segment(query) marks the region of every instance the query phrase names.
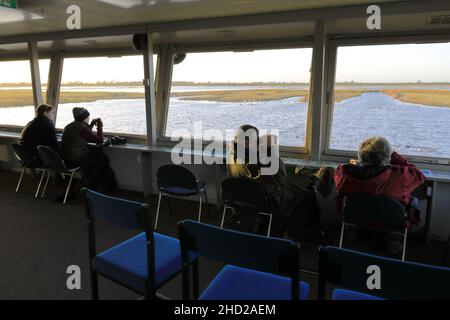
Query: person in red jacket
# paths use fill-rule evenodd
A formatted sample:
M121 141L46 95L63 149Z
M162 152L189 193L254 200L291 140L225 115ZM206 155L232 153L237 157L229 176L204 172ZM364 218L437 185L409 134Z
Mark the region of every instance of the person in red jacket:
M405 222L408 228L419 222L419 212L417 209L417 199L411 197L412 192L425 181L425 177L421 171L396 152L392 152L391 146L387 140L381 137L372 137L363 141L359 148L358 155L359 160L351 160L350 164L340 165L337 169L334 176L337 194L337 211L341 214L344 205L345 197L353 193L362 193L374 195L383 195L392 197L402 202L407 209L408 216Z

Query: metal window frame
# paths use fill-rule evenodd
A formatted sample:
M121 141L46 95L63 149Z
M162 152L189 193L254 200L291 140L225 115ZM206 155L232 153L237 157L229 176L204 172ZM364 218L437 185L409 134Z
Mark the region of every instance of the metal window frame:
M181 52L186 53L205 53L228 52L241 52L263 50L290 49L312 49L312 57L314 54L314 45L312 36L299 39L291 39L280 41L267 40L250 43L244 43L238 42L226 44L220 44L207 46L197 45L180 45L172 46L173 54ZM164 131L160 131L160 135L158 138L158 144L166 146L175 146L180 140L175 140L171 137L165 135L165 131L167 123L168 117L170 90L168 90L166 103L164 106L164 117L162 118L164 125ZM306 157L308 151L306 137L311 128L307 120L306 127L306 131L305 142L303 146L294 146L280 145L280 150L284 155L301 156ZM203 140L202 146L205 147L213 141ZM170 80L170 85L172 82L173 64L172 64ZM309 113L311 103L311 99L309 99L307 113ZM198 140L192 139L194 146L198 145ZM226 150L226 146L228 142L224 141L223 150ZM309 90L311 90L311 84L310 82ZM311 70L313 67L311 62L311 64Z
M334 108L334 95L337 61L337 52L339 47L380 45L411 44L442 43L450 42L450 31L436 33L415 33L382 35L367 37L367 35L357 35L345 37L330 37L327 73L328 76L326 84L325 92L324 109L322 121L324 130L323 145L321 152L323 161L337 161L342 162L357 157L357 152L352 150L339 150L330 148L331 138L331 132ZM441 168L446 168L450 167L450 158L417 156L413 155L406 155L406 158L414 163L432 165ZM448 161L448 164L439 163L441 161Z

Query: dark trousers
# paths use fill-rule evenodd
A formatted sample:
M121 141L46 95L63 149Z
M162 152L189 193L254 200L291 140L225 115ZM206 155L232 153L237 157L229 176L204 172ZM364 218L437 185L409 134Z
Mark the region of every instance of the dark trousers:
M308 190L303 190L303 196L301 201L295 209L291 212L290 216L286 219L282 229L289 238L297 241L314 238L318 236L319 226L320 223L319 218L319 208L317 202L315 192Z
M109 160L105 154L99 149L91 149L86 155L74 162L74 164L81 167L83 171L85 181L90 189L98 191L105 192L111 191L116 188L117 184L113 170L109 167Z

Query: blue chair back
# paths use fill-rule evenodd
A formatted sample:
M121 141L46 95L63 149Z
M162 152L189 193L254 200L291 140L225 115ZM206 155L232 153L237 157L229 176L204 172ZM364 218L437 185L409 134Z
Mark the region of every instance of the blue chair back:
M356 194L352 194L346 198L343 214L345 218L345 222L358 225L369 228L383 229L387 231L396 231L403 232L405 227L405 206L399 201L390 197L378 195Z
M119 227L136 230L144 230L146 235L147 243L147 272L148 276L147 285L147 294L155 296L155 268L154 263L155 259L154 238L153 229L149 209L149 205L118 198L112 197L84 188L81 191L87 216L89 243L89 251L90 263L92 263L92 259L97 255L96 248L95 223L95 219L101 219Z
M324 299L326 292L326 283L332 283L344 288L365 293L387 299L450 299L450 269L446 268L410 262L403 262L396 259L392 259L335 247L321 247L319 255L319 299ZM367 286L367 281L371 274L366 268L373 265L378 266L380 270L380 279L381 289L374 289L370 290Z
M197 189L197 180L193 173L187 169L181 166L177 165L170 164L168 165L164 165L159 168L157 172L157 184L160 191L164 191L165 188L172 187L178 187L188 189Z
M269 213L270 211L267 197L265 191L259 182L249 179L229 178L225 178L221 184L222 197L225 205L236 208L242 209L243 211L258 212L264 212Z
M149 211L149 205L123 199L112 197L84 188L81 191L87 210L88 218L93 219L101 219L120 227L138 230L145 229L149 226L152 231L151 221Z
M56 172L66 172L68 169L64 161L60 155L51 148L47 146L46 146L41 145L37 146L38 153L45 167L52 170Z
M273 238L224 229L190 220L185 220L178 223L182 254L187 261L190 252L228 264L269 273L278 274L298 278L299 264L299 249L298 244L286 239Z

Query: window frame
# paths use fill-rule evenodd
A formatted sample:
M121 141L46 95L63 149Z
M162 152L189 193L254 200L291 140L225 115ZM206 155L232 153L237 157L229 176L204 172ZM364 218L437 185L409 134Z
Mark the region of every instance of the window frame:
M0 131L16 133L21 133L21 132L26 125L9 124L5 124L0 122ZM0 59L0 62L24 62L28 64L29 66L30 62L30 61L29 57L23 57L19 56L19 57L10 58L6 58ZM32 78L31 70L30 68L29 72L31 88L31 94L30 98L31 106L34 107L33 88L32 81L31 76ZM50 58L46 56L42 56L38 58L40 63L41 60L49 60ZM46 90L42 91L43 97L43 99L46 94ZM49 74L51 69L51 65L49 65L49 68L47 76L47 78ZM31 122L32 119L27 120ZM47 85L48 87L48 82Z
M410 44L417 44L450 43L450 35L446 34L426 34L422 35L405 35L366 37L331 38L329 44L330 47L328 59L328 65L326 71L327 77L325 85L325 93L323 119L325 133L323 147L321 152L323 160L328 161L334 161L345 162L352 158L357 157L357 151L332 149L330 148L331 138L331 132L334 109L334 100L337 60L337 51L339 47L379 45ZM450 157L446 158L441 157L405 155L406 158L414 163L450 167Z
M207 46L185 45L179 45L172 47L173 53L205 53L228 52L243 52L263 50L292 49L312 49L310 68L312 70L313 59L314 55L314 38L307 38L309 39L278 41L279 42L262 41L257 43L227 44L223 44ZM307 115L305 133L305 141L303 146L295 146L279 145L280 151L283 155L297 157L308 157L307 139L308 133L312 128ZM163 146L174 146L179 143L181 139L175 140L171 137L165 135L168 117L168 113L170 105L171 84L167 93L167 98L163 106L164 110L163 125L164 123L164 134L158 137L157 144ZM308 89L310 98L312 87L311 83L312 79L312 72L310 71L309 89ZM308 99L307 114L308 115L312 106L311 99ZM208 145L212 141L203 140L203 148ZM172 85L173 65L172 66L170 81ZM224 151L228 142L224 141ZM190 140L195 144L196 139Z
M119 58L129 56L135 56L139 57L143 59L142 53L137 52L121 51L107 52L109 51L99 51L94 54L72 53L64 53L63 59L90 58ZM105 137L109 137L118 136L126 137L128 143L135 143L146 144L148 141L147 130L143 135L128 133L123 133L106 131L102 133ZM158 73L158 65L160 57L159 53L156 49L153 55L156 55L155 79L156 84ZM57 127L57 131L62 131L63 129ZM147 117L147 112L145 109L144 116ZM61 105L60 101L58 101L58 107ZM64 68L63 66L62 74L64 74ZM61 78L61 88L62 86L62 76ZM143 89L144 87L143 83L142 85ZM61 90L60 95L61 97ZM141 67L144 68L144 66Z

